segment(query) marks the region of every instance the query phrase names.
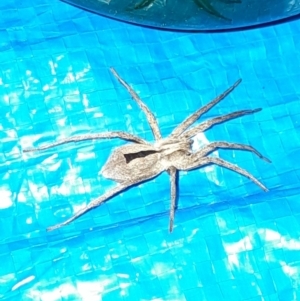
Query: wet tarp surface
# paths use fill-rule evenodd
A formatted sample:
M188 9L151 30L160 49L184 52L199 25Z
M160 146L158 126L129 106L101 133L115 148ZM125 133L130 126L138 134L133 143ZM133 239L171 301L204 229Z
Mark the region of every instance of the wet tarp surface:
M0 5L0 290L0 300L106 300L131 300L284 301L299 300L300 234L300 146L299 131L300 109L300 20L252 30L221 33L182 33L143 28L100 17L58 1L27 1L2 1ZM113 150L127 143L119 139L86 141L61 145L44 151L27 153L22 150L45 145L71 136L122 130L153 142L153 137L144 115L130 96L109 71L112 66L132 87L153 112L165 137L189 115L221 93L241 77L243 81L229 96L201 117L202 121L239 110L262 108L259 112L219 124L194 138L194 152L213 140L250 144L273 162L269 164L248 152L237 150L218 150L209 156L222 158L249 171L269 188L266 193L246 177L217 166L209 166L193 171L180 173L178 205L173 234L168 232L170 197L169 175L165 173L154 179L131 188L58 230L47 232L46 228L67 219L91 201L115 186L114 182L104 178L99 172Z

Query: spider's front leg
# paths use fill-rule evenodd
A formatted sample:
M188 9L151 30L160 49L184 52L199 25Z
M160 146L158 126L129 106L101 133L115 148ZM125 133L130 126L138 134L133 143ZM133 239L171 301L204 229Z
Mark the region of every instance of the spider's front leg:
M154 115L150 110L146 104L142 101L138 95L125 80L123 80L114 68L110 68L110 69L112 73L121 84L128 91L132 98L137 103L140 108L145 114L149 125L151 129L156 141L162 139L162 136L156 119Z
M213 107L221 101L227 96L241 83L241 79L239 79L230 87L225 91L210 102L204 106L200 108L195 112L184 120L181 124L176 127L171 134L171 137L177 137L179 136L201 116L205 113L207 112Z

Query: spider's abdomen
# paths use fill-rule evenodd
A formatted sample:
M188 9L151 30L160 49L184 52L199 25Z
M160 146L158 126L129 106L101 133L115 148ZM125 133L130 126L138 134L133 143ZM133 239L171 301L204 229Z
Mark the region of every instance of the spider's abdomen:
M149 179L157 175L163 171L162 167L159 160L160 153L151 146L142 144L132 144L120 147L113 151L113 152L102 169L101 171L102 175L106 178L111 179L119 183L139 182L143 180Z

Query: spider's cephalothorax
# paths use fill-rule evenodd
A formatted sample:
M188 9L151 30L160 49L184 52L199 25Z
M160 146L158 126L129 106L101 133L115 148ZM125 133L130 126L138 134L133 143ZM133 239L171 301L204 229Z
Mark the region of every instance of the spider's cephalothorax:
M162 172L166 171L170 174L171 197L171 203L169 225L170 232L172 231L176 204L176 181L178 170L190 170L213 164L232 170L250 179L264 190L268 190L263 184L247 171L235 165L220 158L207 156L218 148L244 150L252 152L265 161L271 162L250 145L220 141L210 143L197 151L193 152L191 146L193 142L191 138L199 133L204 131L217 124L245 115L255 113L261 109L249 110L242 110L231 113L210 119L197 125L190 127L198 118L227 96L242 81L239 80L222 94L203 107L197 110L174 129L170 136L166 138L162 138L158 124L153 114L134 91L117 73L112 67L111 69L112 73L127 90L145 114L155 139L154 145L132 134L120 131L115 131L71 137L48 145L33 149L23 150L27 152L46 149L66 143L95 139L118 138L133 142L120 147L113 151L108 160L101 171L102 175L107 178L115 181L119 184L98 198L92 201L85 207L80 210L67 220L61 223L48 228L48 231L56 229L69 223L91 209L98 206L108 199L120 192L134 185L158 176Z

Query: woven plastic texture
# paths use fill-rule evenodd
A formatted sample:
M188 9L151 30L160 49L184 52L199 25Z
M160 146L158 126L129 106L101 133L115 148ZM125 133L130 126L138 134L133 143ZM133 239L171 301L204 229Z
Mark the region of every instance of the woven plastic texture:
M285 301L300 300L300 215L300 146L299 129L300 107L300 20L254 30L212 34L196 34L161 31L129 25L91 14L58 1L4 1L0 5L0 295L0 299L8 301L125 300ZM249 180L231 171L214 166L179 174L179 198L173 234L168 233L168 215L170 200L169 175L165 173L150 181L130 189L57 231L46 232L46 228L66 219L90 201L114 186L114 182L104 179L99 172L112 150L126 143L120 140L89 141L64 145L41 152L25 154L23 150L75 135L115 130L127 131L149 140L153 139L143 114L124 89L109 72L111 65L134 88L154 113L165 137L187 116L225 90L239 78L244 79L237 89L204 116L201 120L243 109L263 108L260 112L218 125L196 138L195 145L219 140L251 144L272 161L270 165L248 152L228 150L218 151L214 154L246 169L262 181L270 190L266 193Z

